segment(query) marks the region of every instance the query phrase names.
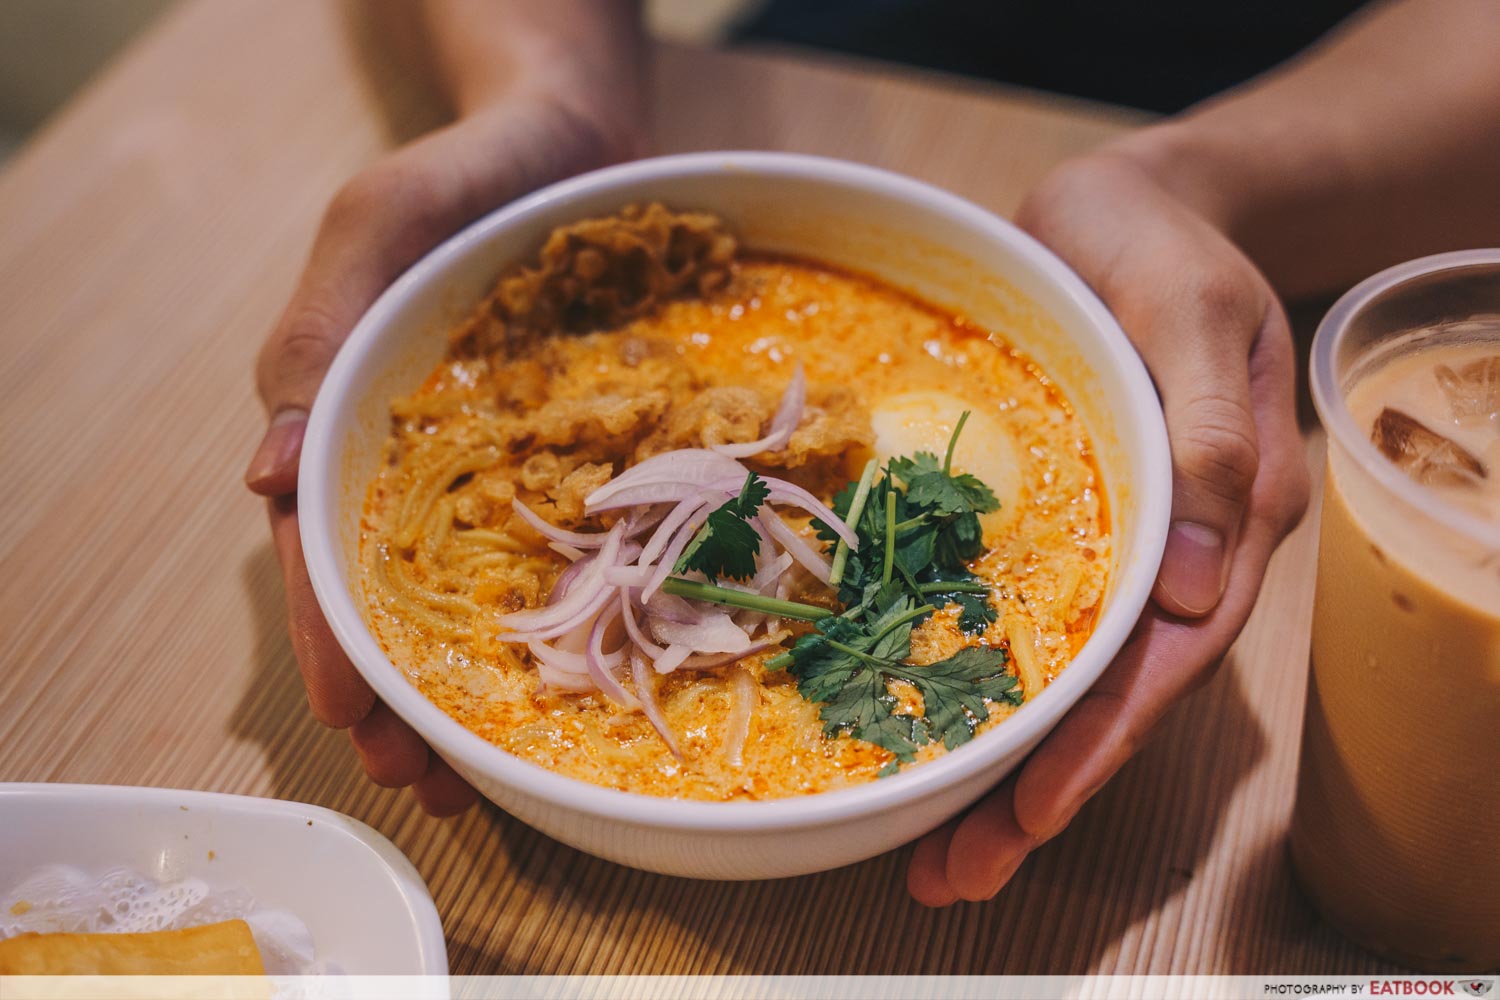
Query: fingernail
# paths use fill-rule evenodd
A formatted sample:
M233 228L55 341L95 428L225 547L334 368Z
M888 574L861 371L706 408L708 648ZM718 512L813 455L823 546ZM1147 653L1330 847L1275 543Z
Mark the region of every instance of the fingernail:
M245 477L246 483L253 489L280 478L295 479L295 464L300 452L308 414L300 408L289 408L279 412L274 416L249 465Z
M1202 615L1213 609L1222 595L1227 576L1226 548L1223 536L1215 529L1195 522L1177 521L1170 526L1158 582L1167 596L1189 614Z

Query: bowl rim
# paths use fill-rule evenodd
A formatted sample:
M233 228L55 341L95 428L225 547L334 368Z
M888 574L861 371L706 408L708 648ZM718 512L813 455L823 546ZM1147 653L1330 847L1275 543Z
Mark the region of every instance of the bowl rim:
M304 558L318 603L337 641L380 698L424 737L438 753L521 793L563 809L636 826L681 831L769 832L820 827L921 802L992 768L1013 751L1043 737L1096 680L1122 648L1148 600L1165 544L1171 500L1171 472L1166 427L1148 370L1111 313L1077 274L1033 237L988 210L925 182L873 166L803 154L755 151L672 154L608 167L550 185L490 212L436 246L393 282L359 319L329 368L309 416L299 468L298 513ZM343 429L333 416L358 389L353 379L362 356L380 339L391 318L414 291L440 279L450 266L501 231L580 197L620 189L623 204L634 185L725 172L854 187L876 196L902 201L982 235L1019 256L1088 319L1107 351L1107 358L1090 357L1090 367L1113 366L1128 391L1130 420L1144 439L1139 444L1146 468L1130 488L1136 513L1132 560L1116 568L1109 605L1084 647L1061 675L1008 719L963 748L881 780L803 796L745 802L713 802L667 798L613 789L570 777L512 755L463 726L420 693L381 650L343 582L335 531L325 529L324 512L335 522L341 469L333 460Z

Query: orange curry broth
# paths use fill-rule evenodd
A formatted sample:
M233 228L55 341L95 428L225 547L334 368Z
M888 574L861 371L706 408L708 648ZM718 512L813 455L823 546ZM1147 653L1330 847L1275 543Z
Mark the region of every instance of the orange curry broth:
M1090 442L1072 407L1038 366L998 336L872 279L808 261L741 253L727 285L703 298L674 299L652 314L607 332L547 338L539 354L516 358L494 372L485 360L449 357L409 400L397 401L389 458L368 495L361 541L368 620L389 656L426 697L482 738L526 760L599 785L658 796L719 800L771 798L813 793L871 780L893 755L858 739L825 737L816 706L803 701L787 672L763 669L775 650L746 657L734 668L664 676L657 696L685 754L677 760L640 712L624 712L603 696L542 691L524 646L506 643L492 622L501 613L542 603L566 561L508 510L509 497L518 496L554 524L592 531L599 523L574 516L583 495L623 467L653 420L658 440L634 454L710 443L708 423L679 440L661 441L659 425L711 388L746 387L756 391L767 419L798 362L805 366L812 413L821 399L845 410L839 417L859 429L839 454L810 457L800 468L745 464L805 485L827 501L871 456L868 414L890 395L937 388L992 416L1013 439L1022 474L1017 485L990 484L1008 504L971 569L990 585L998 620L978 640L1027 658L1045 683L1057 675L1088 638L1105 591L1110 544L1108 512ZM608 427L578 424L578 440L545 444L552 427L511 426L498 465L464 478L442 495L436 533L405 549L394 541L414 450L445 434L462 446L467 426L532 419L542 405L570 399L582 410L664 392L669 398L629 428L629 407ZM399 560L406 578L439 594L466 594L479 613L449 630L411 620L382 585L381 560ZM913 632L913 663L933 662L977 640L957 631L955 607L934 615ZM747 670L757 684L741 764L730 760L728 728L735 710L732 670ZM454 539L476 530L508 539L454 571ZM829 590L804 573L794 599L831 605ZM891 689L908 711L920 709L920 695L896 683ZM1015 708L998 704L981 730L999 724ZM919 762L945 752L934 744L919 752ZM811 537L806 520L787 518Z

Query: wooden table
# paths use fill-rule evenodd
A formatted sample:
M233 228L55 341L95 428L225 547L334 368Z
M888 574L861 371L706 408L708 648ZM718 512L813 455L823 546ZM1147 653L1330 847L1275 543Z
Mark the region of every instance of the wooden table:
M990 903L928 912L909 901L903 887L905 851L813 878L718 885L649 875L579 855L487 806L450 822L423 817L411 797L369 784L343 734L325 731L310 717L286 637L281 588L260 505L239 481L264 422L251 388L252 357L288 294L323 205L338 183L390 145L433 124L435 114L422 95L401 89L333 3L201 1L178 8L66 109L0 174L0 467L6 471L0 534L0 779L179 786L306 800L351 814L391 836L427 878L444 921L454 971L497 973L1364 973L1384 968L1321 924L1292 884L1284 852L1304 694L1315 534L1305 522L1275 558L1257 614L1216 680L1177 709L1154 742ZM844 156L908 172L1006 213L1050 165L1139 121L1133 114L986 86L811 58L662 48L655 53L655 126L658 151L755 146ZM1320 442L1309 436L1309 459L1321 473Z

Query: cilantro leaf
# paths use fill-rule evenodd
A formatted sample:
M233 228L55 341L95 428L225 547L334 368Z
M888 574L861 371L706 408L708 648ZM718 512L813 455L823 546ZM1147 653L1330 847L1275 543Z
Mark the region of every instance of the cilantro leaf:
M934 738L940 739L949 750L972 739L977 725L989 717L985 701L1020 703L1016 676L1006 672L1008 658L1003 650L971 646L961 649L948 658L923 667L906 667L898 676L916 685L924 699L924 719Z
M755 558L759 551L760 541L758 532L727 505L712 512L679 561L677 570L699 570L712 582L721 576L748 580L756 571Z
M854 737L879 745L895 754L898 762L909 763L915 761L915 751L932 740L925 735L925 729L921 719L895 713L890 710L894 703L893 698L881 703L882 712L872 723L856 727L851 733Z
M851 482L833 498L832 510L856 532L860 542L857 552L838 545L838 537L827 524L814 519L813 528L840 556L837 586L843 613L822 620L767 666L788 668L805 699L818 704L826 735L843 734L880 745L896 757L880 774L893 774L923 746L938 740L949 750L970 740L993 702L1021 703L1016 680L1003 650L971 646L926 667L910 665L913 627L937 608L957 604L959 628L967 634L981 633L997 619L985 586L967 567L984 549L979 515L1000 507L991 488L972 475L951 472L952 458L967 412L955 428L944 460L929 452L891 459L877 480L872 462L859 482ZM897 680L912 684L923 697L921 714L901 714L889 684Z
M899 569L909 576L915 578L930 566L934 559L939 541L938 532L925 524L916 529L897 534L894 560Z
M957 604L961 609L958 624L961 631L968 635L982 632L997 620L997 614L983 596L971 593L957 593L950 595L948 603Z
M881 581L884 552L886 497L894 490L888 476L873 482L860 515L850 526L860 539L859 551L846 551L846 560L838 591L838 600L847 607L863 603L862 599L869 585ZM839 517L847 520L850 508L859 485L852 482L835 497L831 508ZM812 523L819 539L834 545L840 537L823 522L815 519ZM904 502L897 490L896 512L898 520L905 516Z
M876 613L869 619L866 630L871 637L867 650L872 657L884 660L903 660L911 655L911 633L915 622L913 600L907 596L899 582L894 581L881 589L875 598Z
M951 481L955 487L964 497L972 511L976 513L987 513L999 510L1000 504L992 489L976 477L970 474L965 473L950 476Z
M721 576L747 580L756 573L755 558L760 552L760 535L749 523L769 496L769 486L752 471L748 476L739 494L710 513L702 526L679 558L674 568L677 573L692 570L700 571L711 583Z
M832 700L823 704L820 713L825 722L825 733L846 732L853 737L871 742L890 750L901 761L914 761L916 749L929 740L919 740L917 732L918 719L894 713L895 699L888 690L886 678L877 671L863 670L855 673Z
M789 672L796 678L802 697L818 704L826 735L846 734L878 745L895 754L898 761L910 762L918 748L939 739L949 750L971 739L978 724L988 718L986 700L1020 703L1016 677L1007 671L1007 656L1002 650L968 646L944 660L920 668L901 662L910 656L913 622L931 609L930 605L917 606L898 582L881 587L870 599L868 619L862 624L842 615L820 620L813 631L800 637L790 652ZM915 685L923 696L923 715L915 716L898 713L888 685L895 678Z
M747 519L755 516L770 494L770 486L760 477L752 472L747 477L737 498L725 507L733 506L741 517Z
M935 473L942 474L942 466L937 456L928 452L918 452L914 456L892 458L888 464L889 473L903 481L909 490L912 483L918 478Z
M950 570L964 570L968 561L984 553L982 530L976 514L970 513L956 516L946 522L938 532L935 548L935 558L940 565Z
M978 479L969 474L951 475L938 471L920 475L908 481L907 502L942 515L985 513L998 509L999 503L993 492Z

